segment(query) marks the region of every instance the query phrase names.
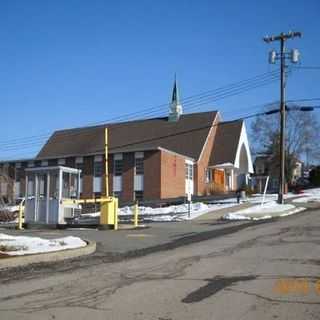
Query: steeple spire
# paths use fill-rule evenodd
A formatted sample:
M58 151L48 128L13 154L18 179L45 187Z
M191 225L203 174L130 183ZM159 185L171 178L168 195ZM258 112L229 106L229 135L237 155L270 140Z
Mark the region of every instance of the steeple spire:
M176 73L174 79L174 84L172 96L172 100L171 103L175 102L179 104L180 103L180 99L179 94L178 86L176 78Z
M176 77L176 73L174 79L174 84L172 93L172 97L171 101L169 117L169 121L174 122L178 121L180 117L183 112L182 106L180 103L180 99L178 85Z

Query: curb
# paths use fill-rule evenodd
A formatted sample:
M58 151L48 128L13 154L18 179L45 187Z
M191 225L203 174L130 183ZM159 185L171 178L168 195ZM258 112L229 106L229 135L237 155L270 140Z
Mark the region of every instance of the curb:
M10 268L24 266L31 264L36 264L46 262L53 262L79 257L85 255L93 254L96 250L96 242L87 240L83 240L87 242L87 245L84 247L73 249L68 249L54 252L35 254L28 255L22 256L11 256L7 258L0 259L0 270Z
M282 213L280 216L280 217L284 217L292 215L306 210L308 209L304 207L295 207L295 209L290 210L287 212Z

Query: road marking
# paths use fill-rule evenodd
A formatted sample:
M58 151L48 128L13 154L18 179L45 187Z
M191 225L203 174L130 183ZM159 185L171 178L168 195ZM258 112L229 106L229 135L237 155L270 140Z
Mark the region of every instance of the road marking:
M140 238L147 237L152 237L155 235L149 234L128 234L125 236L130 237L138 237L136 238L142 237Z

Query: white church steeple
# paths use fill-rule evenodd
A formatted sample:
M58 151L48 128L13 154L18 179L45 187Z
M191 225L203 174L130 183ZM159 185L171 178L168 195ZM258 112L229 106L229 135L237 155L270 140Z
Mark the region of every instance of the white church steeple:
M176 76L175 75L174 85L173 89L171 102L170 107L170 111L168 120L171 122L175 122L178 121L183 112L182 105L180 104L180 100L178 86L176 78Z

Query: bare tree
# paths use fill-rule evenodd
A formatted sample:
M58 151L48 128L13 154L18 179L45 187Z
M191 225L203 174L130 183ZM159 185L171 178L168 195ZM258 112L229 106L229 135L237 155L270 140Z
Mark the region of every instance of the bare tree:
M4 185L6 189L4 194L3 191L4 190L1 190L0 199L0 205L3 205L8 202L13 202L14 194L14 183L13 179L9 176L8 169L3 167L1 168L0 169L0 185L2 189L3 187Z
M319 141L320 135L320 124L313 112L306 112L294 110L289 108L286 121L286 164L287 170L286 174L288 181L290 181L292 170L296 160L301 159L311 160L315 161L320 159L320 150L317 141ZM270 155L276 171L279 169L279 140L280 135L279 126L279 113L275 113L270 115L263 115L256 118L251 125L252 141L253 151L257 154L262 153ZM273 105L268 108L269 110L277 108L277 105Z

